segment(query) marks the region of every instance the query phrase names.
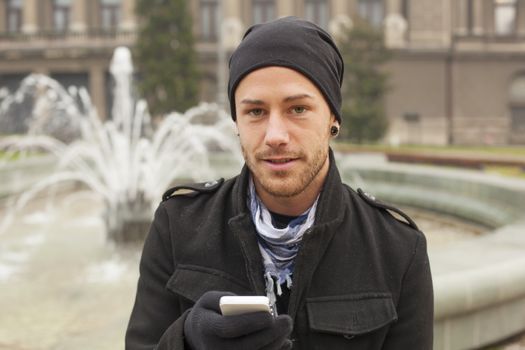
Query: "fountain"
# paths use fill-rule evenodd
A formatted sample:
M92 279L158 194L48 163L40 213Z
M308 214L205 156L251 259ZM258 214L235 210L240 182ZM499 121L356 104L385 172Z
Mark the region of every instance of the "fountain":
M10 111L20 111L19 106L29 94L34 97L29 117L24 118L28 133L24 135L9 136L0 140L0 148L12 154L21 150L36 149L52 153L58 158L57 172L39 181L21 195L16 205L17 211L39 192L56 184L73 181L83 184L103 198L105 207L104 218L109 239L120 242L141 240L147 231L153 211L165 190L177 180L194 181L214 178L216 174L210 165L211 157L223 155L230 159L230 164L241 165L242 157L234 132L230 116L216 105L203 103L183 113L172 112L167 115L154 127L144 100L135 100L132 96L132 80L133 68L129 49L121 46L115 50L110 69L116 84L114 92L115 97L110 120L101 122L85 88L66 90L55 81L43 75L31 75L22 82L21 87L12 97L1 93L0 120L9 120Z
M75 100L74 96L78 94L77 88L72 86L67 92L57 81L42 75L31 75L22 81L20 88L12 96L4 87L0 93L0 130L5 134L25 134L34 135L45 134L66 143L72 142L76 138L78 138L80 129L78 115L80 106Z

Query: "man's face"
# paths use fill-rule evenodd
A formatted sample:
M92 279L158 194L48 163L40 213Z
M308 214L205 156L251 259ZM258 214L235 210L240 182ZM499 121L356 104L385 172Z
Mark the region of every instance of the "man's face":
M245 161L252 174L259 196L262 190L273 197L292 197L310 188L321 187L328 170L328 154L330 134L329 130L334 121L330 109L318 88L307 78L294 70L282 67L268 67L251 72L240 83L235 92L236 122Z

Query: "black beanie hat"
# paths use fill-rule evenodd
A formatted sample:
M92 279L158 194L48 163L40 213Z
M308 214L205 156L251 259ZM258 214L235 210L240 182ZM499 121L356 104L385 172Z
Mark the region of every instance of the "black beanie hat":
M254 25L247 30L240 44L231 56L229 63L230 73L228 85L228 94L232 118L236 120L234 93L241 80L251 72L260 68L270 66L280 66L293 69L304 75L315 84L322 93L336 118L341 124L341 88L344 67L341 55L330 35L324 30L311 22L294 17L285 17L267 23Z

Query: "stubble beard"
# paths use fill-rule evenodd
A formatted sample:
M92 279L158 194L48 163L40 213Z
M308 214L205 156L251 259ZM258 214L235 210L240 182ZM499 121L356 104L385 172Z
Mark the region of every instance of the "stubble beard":
M242 152L247 166L250 170L255 182L259 184L265 192L275 197L286 198L293 197L301 193L311 185L318 176L326 161L328 161L328 150L320 148L313 154L310 162L306 163L307 167L304 172L299 169L294 169L291 171L274 171L269 173L261 169L262 165L258 164L259 160L264 153L256 152L252 157L246 152L245 148L241 145ZM304 160L304 154L299 154L302 162Z

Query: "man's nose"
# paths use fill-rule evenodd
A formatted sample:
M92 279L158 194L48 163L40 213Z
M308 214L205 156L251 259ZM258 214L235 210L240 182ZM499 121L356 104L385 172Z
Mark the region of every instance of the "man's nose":
M285 120L279 113L273 113L269 116L268 120L265 137L265 144L273 148L281 146L287 144L289 141L289 135L287 125Z

